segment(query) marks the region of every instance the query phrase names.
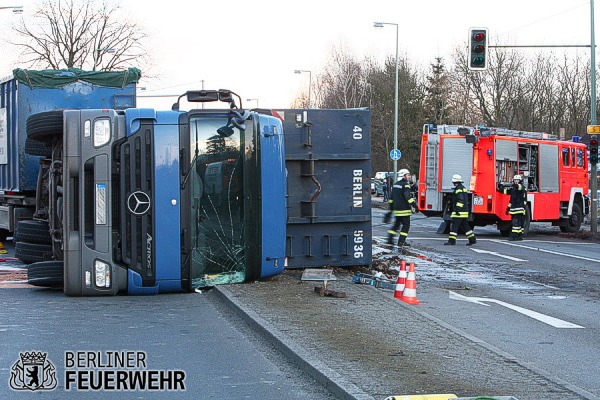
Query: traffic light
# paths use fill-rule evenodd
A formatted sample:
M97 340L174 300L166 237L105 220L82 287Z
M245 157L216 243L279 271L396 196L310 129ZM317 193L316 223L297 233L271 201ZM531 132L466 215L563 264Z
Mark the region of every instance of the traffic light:
M598 163L598 140L596 135L591 135L590 140L589 148L590 156L590 161L593 165L594 164Z
M469 33L469 50L468 61L469 69L474 70L483 70L487 69L488 47L488 32L487 28L470 28Z

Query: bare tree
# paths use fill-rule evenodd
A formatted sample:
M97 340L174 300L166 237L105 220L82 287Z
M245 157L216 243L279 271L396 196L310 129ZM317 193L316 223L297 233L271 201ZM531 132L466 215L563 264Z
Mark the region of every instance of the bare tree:
M106 3L98 4L93 0L45 0L37 6L33 16L37 23L28 23L24 20L14 28L20 39L12 44L23 47L24 62L34 68L77 68L95 70L114 70L129 67L134 60L138 64L147 58L142 42L146 35L137 24L124 20L120 20L117 14L118 6L112 7Z
M347 49L343 48L333 47L331 54L331 58L329 62L326 66L324 72L317 77L317 81L318 89L317 94L318 104L326 108L348 108L364 106L367 101L367 81L362 63L355 58Z

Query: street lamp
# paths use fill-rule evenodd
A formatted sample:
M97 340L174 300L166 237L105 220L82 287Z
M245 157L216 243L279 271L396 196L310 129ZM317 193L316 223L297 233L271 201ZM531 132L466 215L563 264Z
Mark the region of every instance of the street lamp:
M296 74L300 74L303 72L305 72L309 74L309 79L308 98L308 104L307 108L310 108L311 102L311 76L312 74L310 70L295 70L294 73Z
M398 149L398 23L378 22L374 22L374 27L378 28L382 28L386 25L392 25L396 27L396 45L395 68L395 95L394 130L394 149ZM397 159L394 159L394 179L398 179L397 172Z
M13 13L21 14L23 11L23 6L2 6L1 5L0 10L5 9L12 9Z
M93 67L95 71L97 66L98 67L101 62L102 56L106 54L112 54L116 53L116 49L109 47L105 47L101 48L96 48L94 54L94 65Z
M259 99L253 98L249 98L245 100L249 102L251 101L255 101L256 103L256 108L259 108Z

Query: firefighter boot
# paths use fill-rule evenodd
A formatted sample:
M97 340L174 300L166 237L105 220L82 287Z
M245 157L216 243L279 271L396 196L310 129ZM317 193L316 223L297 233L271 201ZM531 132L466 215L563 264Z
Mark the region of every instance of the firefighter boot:
M476 244L477 240L476 242L476 237L474 236L472 236L468 238L468 243L466 243L466 246L471 246L475 244Z
M449 238L447 242L444 243L444 245L456 245L456 239L451 239Z
M523 239L523 234L521 233L520 233L516 234L515 242L516 241L522 241Z
M519 240L517 238L517 234L513 232L512 232L509 234L508 241L515 241Z
M401 247L410 247L411 245L407 243L406 242L402 237L400 239L399 237L398 243L397 245Z
M389 245L393 245L394 235L393 235L390 233L388 233L388 235L387 242L385 242Z

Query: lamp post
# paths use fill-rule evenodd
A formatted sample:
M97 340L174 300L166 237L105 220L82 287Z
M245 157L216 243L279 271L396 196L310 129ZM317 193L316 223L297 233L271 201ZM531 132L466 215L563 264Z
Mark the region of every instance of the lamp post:
M311 102L311 76L312 74L310 70L295 70L294 73L299 74L305 72L309 74L309 79L308 98L308 104L307 108L310 108Z
M382 28L386 25L392 25L396 27L396 48L395 63L395 99L394 122L394 149L398 149L398 23L378 22L374 22L374 27L378 28ZM398 178L397 174L398 170L397 165L397 159L393 159L394 167L394 179Z
M19 14L23 12L23 6L2 6L1 5L0 10L5 9L12 9L13 13L15 13Z
M102 48L98 48L95 50L94 57L94 65L93 69L96 70L96 67L99 67L103 55L108 54L114 54L116 51L116 49L109 47L104 47Z
M249 102L251 101L255 101L256 103L256 108L259 108L259 99L253 98L249 98L245 100Z

